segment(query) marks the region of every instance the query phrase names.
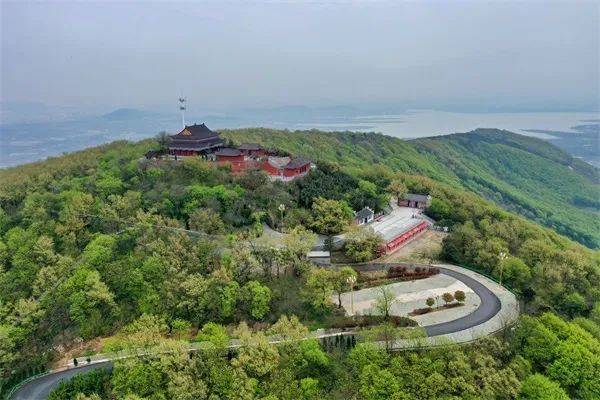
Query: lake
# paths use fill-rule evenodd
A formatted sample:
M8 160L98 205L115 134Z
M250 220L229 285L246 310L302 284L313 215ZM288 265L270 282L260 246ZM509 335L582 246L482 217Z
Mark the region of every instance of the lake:
M305 122L294 125L298 129L346 130L367 131L373 131L405 139L443 135L460 132L466 132L479 128L494 128L503 129L522 134L547 139L553 137L548 134L536 132L530 132L526 130L540 130L570 132L576 133L572 127L594 120L598 123L599 113L551 112L521 113L461 113L430 110L412 110L403 114L397 115L383 115L361 116L344 121L338 121L330 123L315 123Z
M205 117L206 124L213 129L232 128L244 126L260 126L276 128L366 131L373 131L405 139L442 135L468 131L478 128L497 128L549 140L572 154L598 166L598 137L596 133L600 118L597 113L566 112L527 113L462 113L431 110L411 110L397 115L376 115L321 117L317 121L303 120L301 116L283 120L274 114L263 113L257 119L251 116L223 118ZM71 121L4 125L0 126L0 168L22 164L116 140L138 140L154 136L161 130L175 132L180 129L180 118L175 115L171 117L156 117L148 116L117 121L100 118L93 118ZM571 129L579 125L592 126L593 131L586 130L585 142L581 139L582 132Z

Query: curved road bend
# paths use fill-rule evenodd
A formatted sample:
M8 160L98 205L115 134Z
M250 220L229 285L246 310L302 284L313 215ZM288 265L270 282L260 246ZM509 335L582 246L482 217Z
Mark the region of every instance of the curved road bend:
M481 300L479 307L473 312L463 317L454 320L425 327L426 332L428 336L435 336L457 332L477 326L489 320L497 314L501 308L501 303L497 296L483 284L475 279L456 271L441 267L439 267L441 273L451 276L461 281L478 295Z
M452 321L428 326L425 329L428 336L435 336L457 332L477 326L487 321L496 315L501 310L501 304L497 296L484 285L475 279L456 271L441 267L439 267L441 273L451 276L461 281L474 291L481 298L481 304L475 311L470 314ZM77 374L89 371L93 369L111 367L112 363L109 361L80 367L49 374L29 382L22 387L13 395L11 400L41 400L46 399L52 389L56 387L62 380L68 379ZM385 268L385 265L379 265L368 269Z
M42 400L47 398L51 391L59 385L62 380L67 380L76 375L100 368L112 368L112 362L106 360L106 362L89 365L86 365L42 376L29 382L16 391L11 398L11 400Z

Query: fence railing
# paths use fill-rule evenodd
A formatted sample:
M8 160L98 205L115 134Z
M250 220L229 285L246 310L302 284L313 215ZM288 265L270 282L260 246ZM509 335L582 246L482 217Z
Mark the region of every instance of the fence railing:
M3 387L1 389L2 396L2 400L10 400L16 391L20 389L24 385L31 381L43 376L49 373L48 369L41 372L35 373L20 381L13 384L9 384L7 388Z

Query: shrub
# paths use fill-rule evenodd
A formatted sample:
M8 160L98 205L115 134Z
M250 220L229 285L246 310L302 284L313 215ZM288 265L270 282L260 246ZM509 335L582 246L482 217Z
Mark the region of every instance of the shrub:
M426 305L431 308L435 303L435 299L431 297L430 297L426 299Z
M387 270L387 278L405 278L409 277L413 279L419 279L428 277L437 274L440 272L439 268L427 266L423 266L409 267L406 265L399 264L391 267Z
M100 368L87 373L75 375L75 376L68 380L62 381L55 389L51 391L48 397L48 400L54 400L73 399L80 393L87 395L95 393L99 394L103 399L109 386L111 374L110 370L104 368Z
M458 290L454 292L454 297L459 303L463 303L465 301L466 297L465 293L463 291L459 290Z
M454 299L454 296L450 293L447 292L442 294L442 298L446 304L447 304L451 303Z

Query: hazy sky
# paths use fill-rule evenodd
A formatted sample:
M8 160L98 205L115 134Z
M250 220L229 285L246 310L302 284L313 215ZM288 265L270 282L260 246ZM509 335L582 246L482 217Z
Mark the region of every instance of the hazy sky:
M574 1L557 3L535 1L517 2L263 2L189 2L185 3L147 2L2 2L2 72L2 101L38 101L54 105L78 105L84 108L108 109L123 106L155 108L171 104L182 91L196 107L214 109L245 106L310 105L381 103L465 104L490 103L590 107L598 106L599 86L599 2Z

